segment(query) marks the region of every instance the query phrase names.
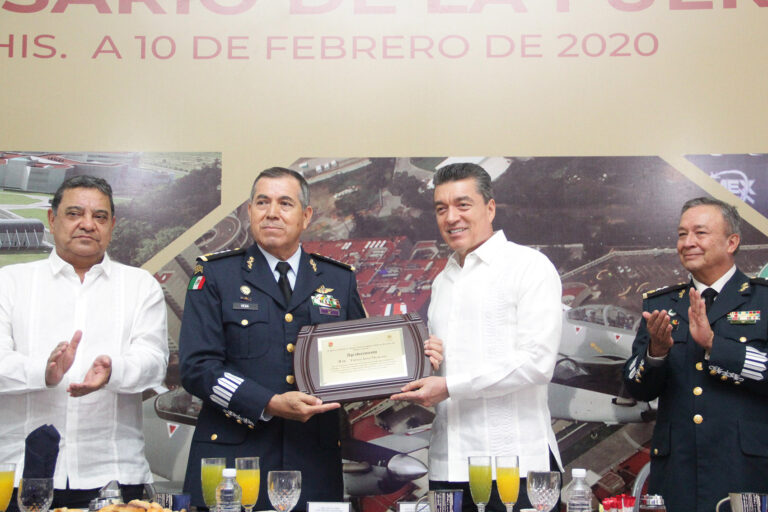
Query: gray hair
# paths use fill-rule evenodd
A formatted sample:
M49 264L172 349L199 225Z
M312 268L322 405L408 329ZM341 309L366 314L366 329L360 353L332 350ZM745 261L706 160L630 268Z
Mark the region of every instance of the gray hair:
M736 208L729 204L714 198L706 197L698 197L685 202L681 210L681 216L688 210L697 206L714 206L718 207L730 231L727 235L734 234L741 235L741 218Z
M102 178L96 177L89 175L77 175L64 180L55 193L51 201L51 208L54 214L57 215L57 210L62 198L64 191L69 189L80 188L96 189L108 197L112 216L114 217L115 210L111 186L107 181Z
M490 176L481 166L471 163L458 163L445 166L437 170L433 178L433 182L436 187L447 182L458 181L471 178L475 180L477 192L483 197L484 203L488 203L493 197L493 193Z
M310 205L310 192L308 183L303 175L291 169L280 167L272 167L262 171L254 180L250 196L250 200L252 201L254 197L257 182L263 178L272 178L293 177L299 182L300 186L299 200L304 210Z

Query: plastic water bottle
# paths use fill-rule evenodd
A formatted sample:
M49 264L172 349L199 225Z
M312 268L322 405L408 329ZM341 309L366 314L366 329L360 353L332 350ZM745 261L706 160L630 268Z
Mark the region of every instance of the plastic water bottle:
M572 481L569 488L567 499L567 512L591 512L592 494L591 489L586 482L586 469L574 468L571 473L572 475Z
M236 469L232 468L225 468L222 473L222 479L216 489L217 512L240 512L241 506L242 490L236 480Z

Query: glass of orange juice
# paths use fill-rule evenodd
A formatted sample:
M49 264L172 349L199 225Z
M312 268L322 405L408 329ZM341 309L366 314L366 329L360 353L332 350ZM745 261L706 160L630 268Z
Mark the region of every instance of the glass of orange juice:
M14 482L16 465L12 463L4 463L0 465L0 512L4 512L8 507L14 486Z
M253 508L258 500L260 484L260 480L259 457L241 457L235 459L236 471L236 479L242 490L242 498L241 503L247 512L251 512Z
M222 479L222 473L226 464L226 458L203 458L201 461L201 479L203 499L207 507L210 509L216 508L216 488Z
M512 456L496 456L496 474L497 486L501 500L505 505L507 512L512 512L514 506L518 499L520 481L518 461L518 457L514 455Z

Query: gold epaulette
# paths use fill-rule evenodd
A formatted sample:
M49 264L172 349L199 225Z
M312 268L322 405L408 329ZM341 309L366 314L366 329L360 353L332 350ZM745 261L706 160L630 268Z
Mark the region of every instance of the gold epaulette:
M350 271L354 272L355 268L351 265L345 263L323 255L316 253L311 253L311 257L315 258L321 261L327 262L335 265Z
M667 286L643 293L643 299L653 298L668 293L686 288L690 284L687 282L682 282L675 285Z
M236 248L236 249L220 251L198 256L198 260L205 262L214 261L222 258L236 255L244 253L246 249L242 248Z

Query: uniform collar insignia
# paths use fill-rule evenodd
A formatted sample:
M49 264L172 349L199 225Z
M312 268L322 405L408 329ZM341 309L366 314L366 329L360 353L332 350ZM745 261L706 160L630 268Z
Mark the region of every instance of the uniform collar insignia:
M317 268L316 264L312 258L310 258L309 262L314 272L317 272ZM323 293L322 291L321 293Z
M247 264L248 270L252 270L252 268L254 261L254 257L252 256L250 256L247 261L246 264Z
M684 288L679 291L679 298L681 298L685 295L686 289Z
M739 292L743 292L747 290L749 286L749 284L748 282L744 282L739 289Z

